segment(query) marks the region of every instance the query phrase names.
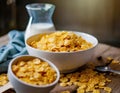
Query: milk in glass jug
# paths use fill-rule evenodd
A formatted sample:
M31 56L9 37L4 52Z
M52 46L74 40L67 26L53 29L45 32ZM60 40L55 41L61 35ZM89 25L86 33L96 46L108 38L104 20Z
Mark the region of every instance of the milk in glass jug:
M55 27L53 21L52 22L52 17L55 7L55 5L46 3L32 3L34 4L30 4L26 5L26 8L28 12L29 16L29 20L25 33L25 40L31 36L37 34L44 32L53 31L55 31Z

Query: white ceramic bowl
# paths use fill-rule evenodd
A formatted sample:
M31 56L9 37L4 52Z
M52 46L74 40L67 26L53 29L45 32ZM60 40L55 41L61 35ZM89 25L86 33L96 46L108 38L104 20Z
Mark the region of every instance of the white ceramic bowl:
M82 66L88 62L89 62L94 53L94 50L98 43L98 40L93 36L89 34L81 32L78 32L74 31L74 33L78 35L83 37L83 39L87 40L87 41L92 43L93 45L93 47L89 49L80 51L72 52L50 52L36 49L30 46L30 44L33 40L37 41L35 40L39 40L39 34L37 35L32 36L26 40L26 47L29 54L32 55L39 57L45 58L51 61L52 62L57 66L61 73L65 73L73 71L78 68Z
M26 55L22 56L20 56L15 58L10 62L8 70L8 77L10 82L14 88L16 92L17 93L49 93L54 87L58 82L60 77L60 75L59 71L55 65L49 61L45 59L41 58L40 59L44 61L48 62L49 65L54 68L57 73L57 77L55 81L53 83L46 85L40 85L42 86L38 85L34 85L26 83L25 82L21 80L16 77L12 70L12 65L17 63L18 61L27 60L32 58L36 58L37 57Z

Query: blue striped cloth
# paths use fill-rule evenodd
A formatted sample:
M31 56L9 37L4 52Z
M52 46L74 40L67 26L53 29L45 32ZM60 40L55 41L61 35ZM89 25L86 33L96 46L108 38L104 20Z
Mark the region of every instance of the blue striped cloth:
M0 72L6 72L8 67L8 65L11 59L12 59L20 55L23 55L28 54L25 46L24 37L24 31L21 31L13 30L8 33L9 39L9 40L8 44L1 47L0 48Z

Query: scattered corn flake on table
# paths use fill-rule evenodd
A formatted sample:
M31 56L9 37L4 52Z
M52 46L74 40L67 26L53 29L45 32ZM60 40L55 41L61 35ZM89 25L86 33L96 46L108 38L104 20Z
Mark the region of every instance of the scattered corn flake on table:
M120 70L120 62L119 64L120 58L120 48L115 47L104 44L98 44L98 46L96 48L95 53L93 57L90 61L92 64L97 65L101 65L106 64L103 62L106 62L106 58L108 58L109 57L114 59L116 61L113 61L113 65L112 63L111 67L116 70ZM120 75L112 74L113 75L108 74L106 75L105 76L106 80L108 80L105 85L105 87L100 89L100 92L98 87L97 89L97 85L96 87L95 85L96 89L92 90L94 91L90 93L120 93ZM72 83L74 84L69 83L68 79L67 81L64 81L64 78L62 82L62 79L51 92L52 93L77 93L78 90L80 91L78 93L83 93L87 90L85 90L86 88L86 84L84 87L84 84L81 88L75 85L75 82ZM0 47L1 46L7 43L8 41L8 36L6 35L0 38L0 45L1 43ZM87 68L91 67L89 66L91 65L86 65L77 70L80 72L80 73L76 74L79 75L84 72L85 74L86 67ZM2 93L15 93L14 89L9 89L4 92ZM96 76L95 84L97 81L97 80L102 77L100 77L96 73L97 72L92 72L93 71L89 69L88 70L89 72L90 70L92 74L93 73L94 74L93 77L95 74L98 76L99 77L98 79L97 78ZM64 82L67 82L67 85L63 85L65 84L62 85L63 81ZM82 72L81 73L79 70L84 71ZM3 41L4 39L4 43ZM102 57L102 61L101 59ZM93 79L92 77L91 79ZM74 79L73 80L74 82ZM110 91L112 92L109 92Z

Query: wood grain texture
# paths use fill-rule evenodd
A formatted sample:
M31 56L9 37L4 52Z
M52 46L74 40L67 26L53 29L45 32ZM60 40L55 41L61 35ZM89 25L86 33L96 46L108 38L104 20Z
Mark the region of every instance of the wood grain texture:
M98 44L98 45L95 50L94 56L93 57L90 61L94 63L96 65L101 65L105 63L106 62L106 58L109 57L111 57L115 59L116 60L120 61L120 48L118 48L104 44ZM120 93L120 75L111 75L113 76L108 75L107 77L111 79L113 81L106 86L108 86L112 88L112 93ZM75 93L76 87L76 86L60 87L59 84L50 92L53 93L60 93L65 90L69 90L71 93ZM0 39L0 45L2 45L7 44L8 40L8 37L6 36L2 37ZM112 68L116 70L120 70L120 64L115 64L111 65ZM3 93L15 93L14 89L13 92L10 88L10 90L7 90ZM98 61L98 60L97 58L101 56L103 59L103 61ZM101 91L101 93L106 93L103 91Z

